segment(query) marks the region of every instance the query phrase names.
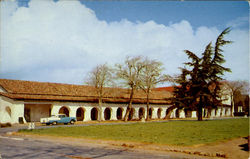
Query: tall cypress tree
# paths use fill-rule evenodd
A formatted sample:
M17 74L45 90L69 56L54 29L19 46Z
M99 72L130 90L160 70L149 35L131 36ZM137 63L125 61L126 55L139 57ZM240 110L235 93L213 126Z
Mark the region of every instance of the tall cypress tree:
M194 53L186 49L185 52L191 61L183 64L191 69L184 68L180 68L182 72L177 81L180 86L175 88L174 93L176 97L174 101L177 107L187 107L197 111L199 121L202 120L202 109L206 107L207 108L217 107L223 103L220 99L220 82L223 78L220 76L224 75L224 72L230 72L231 70L222 66L225 61L222 48L225 45L232 42L224 40L224 36L230 32L230 28L226 28L218 37L215 44L215 46L213 49L211 41L206 47L205 50L202 54L202 57L200 58Z

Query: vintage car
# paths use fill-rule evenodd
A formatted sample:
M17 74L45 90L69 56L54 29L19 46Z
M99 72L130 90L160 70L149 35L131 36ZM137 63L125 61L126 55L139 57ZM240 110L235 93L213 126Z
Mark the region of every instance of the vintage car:
M51 117L46 118L42 118L40 119L40 123L48 125L53 124L51 125L56 125L58 123L69 124L67 123L74 124L76 122L76 118L74 117L68 117L64 114L60 114L56 115L52 115Z

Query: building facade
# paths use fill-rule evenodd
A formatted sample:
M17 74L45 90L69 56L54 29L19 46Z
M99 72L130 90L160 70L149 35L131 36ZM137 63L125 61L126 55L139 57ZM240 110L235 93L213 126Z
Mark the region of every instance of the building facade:
M105 92L101 109L98 107L98 97L95 92L95 88L90 86L76 85L52 83L38 82L14 80L0 79L0 123L12 123L10 124L18 123L35 122L40 121L40 118L47 117L61 113L71 117L76 117L78 121L86 121L97 120L101 113L101 120L121 120L124 118L129 98L129 89L113 88L105 88ZM172 94L171 90L167 89L153 90L150 96L150 102L149 117L152 119L164 119L168 113L168 109L172 106L171 102ZM146 95L140 91L136 91L133 102L133 108L129 116L130 120L138 120L146 117L147 112L146 103ZM223 106L213 109L208 113L207 109L203 110L204 117L219 117L230 116L231 112L231 108L228 104ZM171 111L170 118L196 118L196 111L187 111L183 109L180 110L176 108Z

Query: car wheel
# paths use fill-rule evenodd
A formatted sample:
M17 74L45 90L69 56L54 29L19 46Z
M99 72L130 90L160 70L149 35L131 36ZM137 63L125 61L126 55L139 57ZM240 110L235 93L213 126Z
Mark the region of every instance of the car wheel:
M55 121L51 124L56 125L58 123Z
M70 123L71 124L73 125L75 121L73 120L71 120Z

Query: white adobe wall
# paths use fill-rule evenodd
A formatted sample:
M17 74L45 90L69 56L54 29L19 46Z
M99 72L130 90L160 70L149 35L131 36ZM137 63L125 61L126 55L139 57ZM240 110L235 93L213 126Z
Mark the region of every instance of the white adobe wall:
M229 93L225 94L227 93L221 93L223 94L221 98L222 102L222 104L229 105L231 105L231 101L232 101L231 97Z
M24 122L26 122L24 118L24 104L22 102L18 102L2 96L0 96L0 123L12 123L10 124L18 123L19 121L19 117L22 117ZM11 111L10 115L6 110L6 107L9 107Z
M23 118L24 122L26 122L24 118L24 105L27 104L33 104L34 106L34 103L28 102L25 103L21 101L18 102L2 96L0 96L0 122L4 123L7 122L14 123L18 123L18 118L21 117ZM37 105L47 104L51 104L51 115L55 115L59 113L60 108L64 106L68 108L70 117L76 117L76 113L78 108L83 108L84 112L84 120L82 121L91 121L91 111L94 107L98 108L98 103L84 103L62 102L49 102L51 103L36 102ZM102 114L102 120L104 120L104 112L106 108L110 108L111 110L111 116L110 120L117 120L117 111L119 107L123 109L122 117L124 118L126 112L127 106L127 104L105 103L103 103ZM161 108L162 109L160 118L163 119L166 115L166 113L167 109L172 105L157 105L152 104L149 106L153 109L152 114L152 119L158 119L158 115L157 113L159 108ZM217 113L215 115L215 110L213 109L211 113L211 117L217 117L230 115L231 110L228 108L222 107L218 107ZM146 119L147 110L146 105L138 104L133 104L133 107L135 110L133 117L133 119L139 119L139 110L142 106L143 107L145 111L145 117ZM40 118L41 114L38 114L46 108L36 108L36 106L33 107L38 110L33 112L33 116ZM183 109L179 111L179 118L185 118L185 113ZM177 109L173 109L171 113L170 118L176 118L176 113ZM196 111L192 111L192 118L197 118ZM6 110L7 105L11 110L11 114L10 116ZM46 110L48 109L47 107ZM227 111L225 110L228 109Z
M0 97L0 123L12 123L12 113L9 115L7 111L6 110L7 106L8 107L12 110L10 111L12 112L13 103L5 101L4 98L6 97Z

